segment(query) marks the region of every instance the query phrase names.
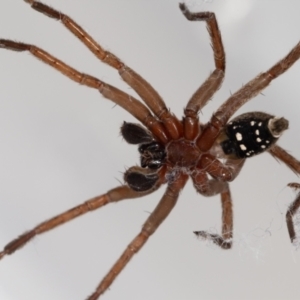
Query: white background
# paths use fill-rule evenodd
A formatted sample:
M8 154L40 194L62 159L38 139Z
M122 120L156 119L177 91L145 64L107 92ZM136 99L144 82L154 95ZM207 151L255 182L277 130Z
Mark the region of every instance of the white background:
M136 164L139 160L136 147L127 145L118 134L123 120L134 121L130 115L103 98L97 91L76 84L26 53L18 53L0 49L0 246L42 221L118 185L125 168ZM225 251L195 238L191 231L208 229L220 232L220 197L207 198L197 195L190 183L185 187L178 204L168 219L122 273L103 297L104 300L125 299L187 300L195 299L299 299L300 254L290 243L285 222L286 208L296 195L285 184L298 180L297 176L266 153L248 161L239 177L231 184L234 203L234 226L235 242L232 250ZM198 22L188 22L179 11L177 1L141 0L118 1L114 0L67 1L49 0L46 3L70 15L106 48L114 53L145 78L157 89L173 112L181 117L183 108L191 95L214 68L213 57L205 24ZM91 293L126 246L139 231L144 221L160 199L164 188L148 197L108 206L36 238L22 249L0 262L0 300L62 299L83 300ZM286 54L299 41L300 33L299 3L295 1L191 1L185 2L194 11L214 11L217 16L227 56L226 78L222 88L199 116L203 122L208 121L212 113L233 92L260 72L266 70ZM116 71L102 64L59 23L34 11L22 0L1 0L0 5L0 37L36 44L78 69L134 94L120 79ZM292 69L275 81L264 92L242 108L238 113L259 110L290 119L290 128L278 143L299 159L300 64L298 62Z

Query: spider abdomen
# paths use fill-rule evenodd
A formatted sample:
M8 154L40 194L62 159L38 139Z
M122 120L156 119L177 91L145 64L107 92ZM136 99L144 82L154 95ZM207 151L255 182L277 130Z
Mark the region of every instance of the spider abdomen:
M224 130L225 138L220 143L224 153L236 158L247 158L263 152L270 148L278 139L284 130L288 129L288 122L285 118L280 118L261 112L252 112L240 115L228 123Z

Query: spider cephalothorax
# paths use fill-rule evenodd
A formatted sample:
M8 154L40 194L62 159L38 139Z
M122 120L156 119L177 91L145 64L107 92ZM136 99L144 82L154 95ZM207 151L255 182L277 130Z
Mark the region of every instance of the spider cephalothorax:
M0 48L21 52L27 51L74 81L94 89L103 96L126 110L143 125L124 123L121 129L121 134L128 143L138 145L142 165L129 168L124 175L125 184L110 190L104 194L90 199L81 204L42 223L7 244L0 254L0 259L16 251L37 235L46 232L75 218L110 203L143 196L151 193L163 184L167 184L167 188L161 200L145 222L139 234L133 239L119 258L88 299L95 300L108 289L130 260L141 248L169 214L175 205L181 191L190 177L197 192L205 196L220 194L222 209L222 234L211 234L205 231L196 231L197 235L210 240L222 248L227 249L232 247L233 225L232 203L229 182L237 177L247 158L265 151L284 163L293 171L300 175L300 162L276 144L281 133L288 128L288 121L262 112L245 113L229 121L239 108L258 94L274 80L292 66L300 57L300 42L295 46L285 57L268 70L258 75L229 97L215 112L207 124L200 123L198 114L221 86L225 72L225 54L216 16L211 12L191 13L185 4L180 4L181 11L188 20L206 22L212 45L215 69L191 97L184 110L184 115L181 121L170 112L162 98L150 84L134 71L127 66L116 56L105 50L86 32L74 21L66 15L50 7L35 0L25 0L34 9L54 19L61 21L63 25L77 37L102 61L118 71L122 79L140 96L140 100L92 76L79 72L37 46L0 38ZM292 243L296 236L294 228L293 217L300 205L300 193L288 210L286 217L289 235ZM299 189L300 184L292 183L291 187Z
M170 166L169 171L181 168L181 171L189 175L193 172L197 172L197 166L203 154L196 145L198 137L197 135L194 140L188 140L183 137L177 140L171 141L164 146L154 139L148 131L140 125L125 122L121 128L121 132L125 140L131 144L139 144L139 151L141 155L141 167L151 169L152 171L143 171L137 168L131 168L125 174L125 180L134 190L143 191L149 190L155 186L158 177L154 171L159 169L164 163ZM266 151L275 144L281 135L288 127L288 120L261 112L250 112L238 116L229 122L220 133L215 142L210 153L214 156L216 148L218 149L216 159L221 156L236 159L243 159L248 158ZM220 156L220 147L223 154ZM201 125L198 131L201 132ZM168 173L164 176L168 177Z

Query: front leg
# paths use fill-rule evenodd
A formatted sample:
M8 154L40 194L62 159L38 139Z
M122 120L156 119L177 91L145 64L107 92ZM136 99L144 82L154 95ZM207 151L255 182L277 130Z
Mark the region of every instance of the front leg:
M170 113L161 97L153 87L144 79L138 74L127 66L116 56L110 52L102 48L83 28L68 16L42 3L35 0L25 0L25 2L29 3L33 9L53 19L61 21L63 25L83 43L98 59L116 69L119 73L123 80L139 94L141 98L156 116L161 119L173 139L178 139L182 131L181 124L175 116L171 113Z

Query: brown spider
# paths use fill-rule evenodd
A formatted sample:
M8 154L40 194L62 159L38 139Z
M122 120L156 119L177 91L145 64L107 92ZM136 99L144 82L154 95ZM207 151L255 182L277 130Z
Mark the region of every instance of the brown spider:
M167 191L158 206L145 224L142 231L126 250L118 264L89 299L97 299L100 294L106 290L114 278L123 268L134 253L140 249L150 234L154 232L171 210L176 202L178 194L187 180L187 174L191 177L198 192L204 195L209 196L220 193L223 206L223 221L222 236L214 235L201 231L196 233L204 238L210 238L219 246L227 249L231 247L232 229L232 214L230 193L227 182L233 180L238 174L246 158L267 150L273 155L288 165L293 170L299 174L300 163L275 144L279 135L288 127L288 122L282 118L277 119L270 115L256 112L241 115L228 123L229 119L237 109L261 91L273 79L280 75L298 59L300 54L299 44L279 63L246 85L226 101L217 111L208 124L199 126L197 114L219 87L223 79L225 67L225 56L214 13L200 13L190 14L182 4L181 9L188 18L206 21L211 35L216 69L194 95L186 106L184 120L181 122L166 109L164 103L151 86L111 54L105 58L102 48L89 38L85 45L95 48L100 59L119 70L121 76L141 97L153 113L137 100L91 76L81 74L55 59L54 67L75 81L97 89L106 97L123 107L139 120L148 130L135 124L124 123L121 132L126 141L133 144L139 144L142 168L136 167L130 168L124 176L128 186L121 186L108 192L108 194L97 197L69 212L63 214L64 220L60 217L52 219L38 226L7 245L1 255L10 254L22 246L35 235L41 233L88 211L105 205L108 197L115 201L142 196L155 190L163 183L168 183ZM53 57L36 47L7 40L0 40L0 46L18 51L29 50L47 64ZM58 12L40 3L33 1L26 1L32 3L32 7L55 18L61 17ZM291 229L293 224L291 219L288 223L291 241L295 236ZM65 20L74 28L78 26L65 16ZM84 36L88 36L80 27L79 29ZM225 159L225 164L221 163L218 159Z

